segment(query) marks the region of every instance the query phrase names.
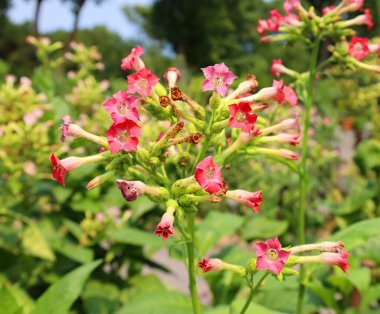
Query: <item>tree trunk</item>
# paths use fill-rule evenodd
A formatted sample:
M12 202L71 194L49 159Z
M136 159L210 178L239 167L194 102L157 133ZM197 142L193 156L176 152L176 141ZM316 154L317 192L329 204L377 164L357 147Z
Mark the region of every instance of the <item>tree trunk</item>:
M39 36L39 26L38 28L40 12L41 8L41 3L42 5L43 0L36 0L36 5L34 14L33 31L33 32L35 36Z
M74 21L72 30L70 33L68 40L66 44L66 50L68 50L70 44L75 38L78 28L80 15L82 9L86 1L87 0L78 0L75 6L73 11L74 15Z

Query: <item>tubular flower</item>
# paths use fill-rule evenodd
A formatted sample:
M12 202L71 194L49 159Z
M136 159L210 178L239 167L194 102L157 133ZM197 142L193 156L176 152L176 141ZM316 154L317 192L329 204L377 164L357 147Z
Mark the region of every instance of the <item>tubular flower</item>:
M164 75L164 79L168 84L169 88L171 88L175 86L178 81L180 81L181 77L181 75L179 71L176 67L170 67L165 71Z
M115 180L115 181L122 194L126 201L132 201L136 200L139 195L144 194L146 190L146 186L143 182L139 181L127 181L120 179Z
M241 102L237 104L233 104L229 105L230 117L229 122L229 126L232 128L240 128L243 132L248 133L251 131L257 119L258 115L253 113L250 105L249 102Z
M64 142L65 138L69 135L69 127L72 122L70 116L67 115L63 117L63 122L60 128L61 130L61 136L60 138L61 142Z
M330 265L335 265L339 267L346 273L349 266L348 260L347 260L349 252L350 251L345 251L347 252L337 253L325 252L320 255L322 263Z
M368 46L370 53L377 53L379 57L380 55L380 43L376 43L374 44L369 44Z
M284 92L282 88L283 84L283 80L282 79L279 81L273 80L273 84L272 86L275 90L276 91L273 97L273 100L280 104L284 101L285 97L285 96Z
M238 190L227 191L226 196L226 197L231 199L237 202L248 206L255 212L259 212L260 206L263 203L262 198L262 191L253 192L249 192L244 190L236 189Z
M269 32L269 28L267 20L259 19L258 24L258 26L256 28L257 32L261 35L264 35L268 30Z
M134 121L140 120L137 110L137 106L139 101L139 99L133 96L127 95L129 94L125 92L119 91L114 94L111 98L104 103L103 106L108 113L110 113L111 119L116 123L122 122L126 119Z
M237 76L232 73L224 63L219 64L215 64L214 66L209 66L205 68L200 68L203 72L206 79L204 80L203 85L203 91L211 90L215 91L220 95L224 97L226 95L228 87L234 80Z
M128 56L122 59L121 68L124 70L132 70L138 71L145 67L144 63L141 59L140 57L144 52L143 48L141 46L137 46L133 48Z
M109 129L106 134L111 154L113 154L121 150L127 151L133 151L137 149L138 141L138 136L139 138L141 128L133 121L126 119L120 123L113 123Z
M281 59L275 59L272 61L271 70L271 75L274 76L279 77L281 73L281 68L283 67Z
M352 12L357 11L361 9L364 3L364 0L343 0L344 9L342 10L345 12Z
M281 249L281 244L277 237L276 238L268 240L264 242L255 243L256 251L257 257L258 255L256 269L267 269L277 275L279 275L285 264L290 255L290 251L286 251Z
M277 32L279 29L280 25L282 22L284 18L278 11L278 10L275 9L270 11L270 16L267 20L268 27L269 31L273 32Z
M211 259L208 259L204 257L198 264L198 268L199 266L203 271L204 272L208 272L212 270L222 270L223 268L223 261L219 259L215 258Z
M370 11L371 10L367 8L365 9L364 10L364 16L362 16L363 24L367 25L368 30L371 30L373 27L373 21L372 16Z
M214 194L224 189L224 184L223 179L221 175L221 167L216 164L213 160L212 156L208 156L200 162L198 164L196 167L194 176L196 180L203 189L210 194Z
M289 103L291 106L295 106L297 104L298 100L298 98L296 92L289 86L284 86L283 89L284 97L285 101Z
M292 11L300 6L300 1L298 0L286 0L283 5L284 10L287 12L288 12Z
M150 72L150 70L144 67L144 68L133 74L131 74L127 77L128 81L128 84L127 93L132 94L137 93L141 95L142 96L148 96L150 95L152 91L154 86L158 83L159 79L157 76Z
M288 25L291 26L295 26L295 27L303 25L303 24L300 20L299 16L294 14L292 14L288 12L286 16L284 18L282 24Z
M158 224L154 234L162 237L163 240L167 240L168 236L174 233L173 225L174 221L174 211L172 210L168 210L162 217L160 223Z
M330 5L332 6L328 6L322 9L322 14L323 16L329 13L330 12L331 12L336 9L336 6L334 5Z
M359 61L361 61L366 56L370 53L368 45L368 39L364 37L360 37L354 36L351 40L349 45L348 54L352 55L354 57Z

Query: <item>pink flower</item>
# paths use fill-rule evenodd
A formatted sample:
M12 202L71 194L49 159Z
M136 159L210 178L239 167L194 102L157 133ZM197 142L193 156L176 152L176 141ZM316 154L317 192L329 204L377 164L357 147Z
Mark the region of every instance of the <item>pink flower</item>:
M367 38L354 36L351 40L349 46L348 53L360 61L361 60L370 53L368 45L368 40Z
M273 136L271 136L272 141L275 141L281 143L293 145L295 146L299 144L301 139L300 135L298 134L291 134L285 133L281 133Z
M167 211L162 217L160 222L157 226L156 231L153 233L160 236L165 240L167 239L169 235L173 234L174 232L173 226L174 220L173 212L171 211Z
M27 125L31 125L35 123L43 114L43 110L39 109L36 109L31 112L26 114L23 116L23 120L26 126Z
M180 82L181 76L181 75L179 71L176 67L170 67L165 71L164 76L164 80L168 83L169 87L170 88L174 87L179 80Z
M298 0L286 0L283 5L284 10L287 12L289 12L299 7L300 5L300 1Z
M322 12L323 16L332 11L337 7L334 5L330 5L332 6L328 6L322 9Z
M370 9L366 8L365 10L364 8L364 15L360 15L363 17L363 24L367 25L368 30L371 30L373 27L373 21Z
M281 249L281 244L277 237L276 238L268 240L264 242L255 243L256 251L257 257L258 255L256 269L267 269L277 275L279 275L285 264L290 255L290 251L286 251Z
M288 159L294 160L298 160L299 158L298 154L290 150L286 149L278 149L278 155L281 157Z
M132 94L137 93L143 96L148 96L150 95L152 91L154 86L158 83L159 79L159 78L152 73L145 67L133 74L131 74L127 77L128 81L128 84L127 93Z
M283 80L282 79L279 81L273 80L273 82L272 86L275 90L276 92L273 97L273 100L280 104L284 101L285 97L285 96L284 92L282 88L283 84Z
M198 263L198 267L202 268L203 272L207 272L213 270L222 270L223 268L223 261L219 259L215 258L213 259L209 259L204 257L201 262Z
M321 255L322 262L329 265L335 265L339 267L346 273L349 266L350 266L347 259L348 257L349 251L345 251L347 252L337 253L333 253L329 252L323 253Z
M281 59L275 59L272 61L271 70L271 75L274 76L279 77L281 73L281 68L283 67Z
M210 194L214 194L222 190L224 186L223 181L221 174L221 167L216 164L213 160L212 156L208 156L197 164L195 171L195 176L194 174L196 180L203 189Z
M269 31L273 32L277 32L279 29L280 25L284 18L278 11L278 10L275 9L270 11L270 16L267 20L268 27Z
M127 151L134 151L137 149L138 141L138 136L139 138L141 128L134 121L126 119L122 122L118 123L113 123L109 129L106 134L111 154L113 154L121 150Z
M377 53L380 57L380 43L375 43L373 44L369 44L368 46L370 53Z
M61 136L60 138L61 142L64 142L65 138L69 135L69 127L72 122L70 116L66 115L64 116L63 117L63 123L62 123L60 128L61 130Z
M343 0L343 4L345 5L347 10L345 11L357 11L361 9L364 3L364 0Z
M287 25L294 26L299 26L303 24L300 20L299 16L294 14L292 14L288 12L286 16L284 18L282 23Z
M54 179L57 180L63 187L66 183L64 182L66 173L79 167L80 165L80 158L78 157L68 157L64 159L61 160L56 157L54 153L50 156L50 160L52 165L52 174Z
M253 113L250 105L249 102L241 102L237 104L233 104L229 105L230 117L229 122L229 126L232 128L240 128L243 132L248 133L251 131L257 119L258 115Z
M144 63L141 59L140 57L144 52L143 48L139 46L133 47L129 55L123 59L122 58L121 68L124 70L132 70L132 69L136 71L140 70L145 67Z
M298 98L296 92L289 86L284 86L283 89L284 97L285 101L289 103L291 106L295 106L297 104L298 100Z
M212 90L217 91L219 95L224 97L227 93L228 85L232 84L232 83L236 77L228 68L224 63L219 64L215 64L214 66L209 66L205 68L200 68L203 72L206 79L204 80L203 85L203 91Z
M228 191L226 194L226 197L231 199L235 201L236 202L249 206L255 213L259 212L260 206L263 203L262 198L262 191L253 192L249 192L244 190L237 189L237 190Z
M256 27L257 32L261 35L264 35L269 29L268 23L267 20L259 19L257 29Z
M146 189L146 187L144 183L140 181L127 181L120 179L115 180L115 181L122 194L126 201L132 201L136 200L138 196L145 193Z
M106 111L110 113L111 117L114 122L119 123L125 120L126 118L133 121L137 121L140 120L137 110L137 106L139 101L139 99L133 96L127 95L129 94L125 92L119 91L113 95L113 97L106 101L103 105Z

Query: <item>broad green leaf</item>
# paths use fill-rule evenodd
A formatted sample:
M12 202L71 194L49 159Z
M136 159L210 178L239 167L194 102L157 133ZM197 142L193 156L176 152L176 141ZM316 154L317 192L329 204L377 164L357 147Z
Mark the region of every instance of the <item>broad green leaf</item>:
M197 235L199 243L198 248L198 252L199 256L204 256L208 249L212 248L218 241L218 240L224 236L228 236L234 233L241 225L243 221L243 218L234 214L217 212L214 211L209 213L205 219L198 225Z
M92 261L94 256L94 252L90 249L83 247L79 245L76 245L72 243L68 240L62 238L56 241L53 241L52 246L53 249L58 252L74 261L84 264Z
M347 249L351 250L367 242L370 238L375 237L380 235L380 218L370 219L361 221L350 226L336 233L327 239L338 241L343 241Z
M351 283L353 285L363 294L367 291L370 285L371 281L371 273L370 269L366 267L361 267L363 268L356 268L350 269L348 273L347 278Z
M252 302L249 307L245 313L246 314L285 314L285 312L281 312L273 310L270 309L261 305ZM245 301L241 300L235 300L231 305L231 309L230 313L233 314L239 314L245 303Z
M170 313L181 314L192 314L192 306L190 298L178 292L174 291L164 291L160 292L154 291L156 292L151 292L143 293L137 296L131 300L115 313L120 314L135 314L139 313L154 314L166 314Z
M55 256L53 252L47 243L44 237L39 228L35 223L32 223L27 226L22 235L22 245L24 249L25 254L34 256L51 261L55 261Z
M261 216L255 216L244 226L242 232L243 238L247 240L254 239L266 239L281 235L287 230L288 226L288 221L280 221Z
M112 240L116 242L134 245L141 246L149 246L157 248L162 247L166 245L164 241L160 238L151 233L130 227L126 227L122 229L111 229L106 232L106 234L110 240Z
M135 221L147 212L155 208L156 204L146 197L139 197L134 201L129 203L128 205L132 210L132 216L129 218L133 221Z
M230 309L228 305L221 305L214 308L209 308L211 309L206 310L204 314L230 314Z
M0 248L2 248L8 251L14 252L17 251L19 244L20 239L19 238L17 229L12 227L5 224L0 224Z
M103 314L114 313L116 309L120 306L119 298L120 292L116 285L95 280L92 280L86 285L81 297L82 297L86 313L97 314Z
M68 313L69 309L79 296L82 291L85 282L93 270L101 264L101 259L87 264L86 264L72 271L60 279L50 287L48 289L37 301L36 308L33 314L64 314Z
M18 303L16 299L13 295L5 285L0 285L0 301L1 313L6 314L12 314L21 313L21 307Z

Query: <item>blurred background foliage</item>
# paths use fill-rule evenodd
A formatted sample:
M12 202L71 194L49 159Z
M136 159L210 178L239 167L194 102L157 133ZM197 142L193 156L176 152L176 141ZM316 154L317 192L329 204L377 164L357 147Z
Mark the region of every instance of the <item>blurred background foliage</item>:
M79 156L97 153L97 149L82 140L59 143L59 126L62 115L68 114L86 129L94 133L104 134L110 123L108 116L100 105L118 89L125 89L125 73L120 70L120 61L134 45L141 44L145 47L144 61L153 72L161 77L167 67L175 65L180 69L183 77L180 87L200 101L205 101L201 91L202 76L198 68L223 61L243 80L247 74L255 74L262 88L271 84L270 65L273 59L282 58L287 66L303 72L307 66L308 54L302 45L261 44L255 29L259 18L266 17L270 9L281 7L283 1L221 0L155 0L151 6L124 6L125 17L140 26L150 40L127 40L99 25L91 29L76 29L85 0L67 1L76 17L71 30L42 34L39 30L40 8L46 1L37 0L34 21L20 25L11 23L6 14L13 2L1 0L0 5L0 300L2 313L66 313L70 308L72 313L146 313L154 307L156 313L190 313L191 305L187 296L186 277L180 270L178 258L184 255L183 246L174 239L164 242L151 235L161 213L149 200L142 198L127 205L111 181L92 191L85 190L86 183L101 173L99 168L87 166L69 174L66 188L51 180L49 156L53 151L64 156L69 150ZM380 313L380 222L378 217L380 213L380 85L378 75L344 71L337 66L322 74L316 85L317 91L312 121L309 168L310 172L307 243L328 239L345 241L351 253L349 275L323 267L308 270L307 313ZM266 159L234 160L233 170L223 172L230 187L264 191L264 203L259 216L233 203L204 207L198 222L199 256L217 256L229 262L244 264L252 254L251 242L280 235L282 243L295 244L297 225L296 218L298 177L285 166ZM237 312L248 292L241 279L226 272L207 273L201 289L204 303L214 305L206 313L220 314ZM295 307L297 283L296 279L280 283L270 278L258 297L250 313L291 313ZM358 34L380 40L380 5L378 1L365 1L372 11L375 25L370 32L362 28ZM305 6L312 4L319 10L335 1L304 1ZM51 38L28 43L25 38L32 34ZM283 108L278 111L279 116L288 110ZM72 39L83 44L69 44ZM322 52L320 62L328 56ZM67 295L67 286L73 287Z

